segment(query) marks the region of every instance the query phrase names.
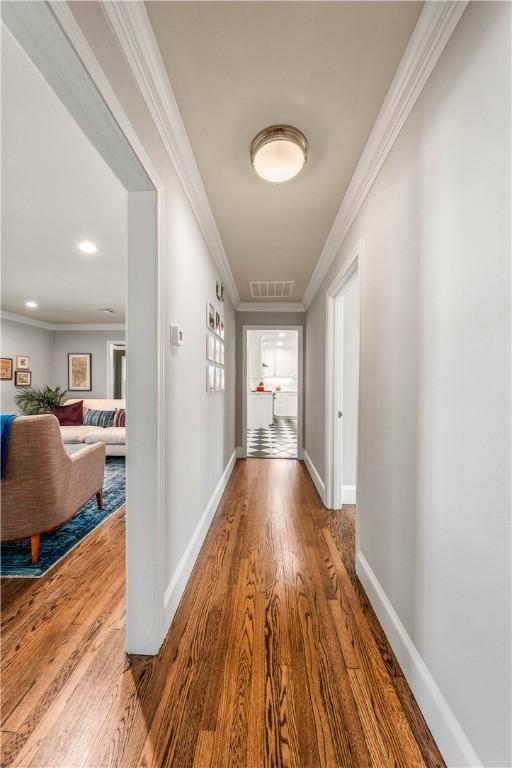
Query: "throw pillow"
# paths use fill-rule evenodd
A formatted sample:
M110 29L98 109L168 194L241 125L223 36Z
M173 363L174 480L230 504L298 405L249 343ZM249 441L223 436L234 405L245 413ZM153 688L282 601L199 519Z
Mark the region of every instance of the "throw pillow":
M112 427L126 427L126 409L116 409L114 417Z
M111 427L115 411L98 410L88 409L83 420L84 425L101 427L102 428Z
M54 408L53 413L57 418L61 426L78 426L83 424L83 401L79 401L79 402L67 405L58 406Z

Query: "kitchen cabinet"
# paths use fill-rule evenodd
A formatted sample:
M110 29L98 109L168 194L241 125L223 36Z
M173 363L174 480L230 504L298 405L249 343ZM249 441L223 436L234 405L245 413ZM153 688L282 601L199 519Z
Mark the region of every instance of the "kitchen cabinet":
M297 418L298 412L298 400L296 392L281 392L275 392L274 411L274 415L277 417Z
M273 407L273 393L269 391L262 392L249 392L247 400L247 429L257 429L266 428L273 423L274 414Z
M297 352L296 348L290 347L277 347L263 346L262 353L262 376L267 377L288 378L297 376Z

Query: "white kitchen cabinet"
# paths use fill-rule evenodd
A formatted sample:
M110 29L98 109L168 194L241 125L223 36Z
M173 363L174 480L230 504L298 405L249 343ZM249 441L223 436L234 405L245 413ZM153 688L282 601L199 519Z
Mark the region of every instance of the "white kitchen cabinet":
M273 393L268 390L263 392L249 392L247 402L247 429L257 429L266 428L273 423Z
M275 349L275 363L274 368L276 377L294 377L297 373L297 352L295 348L285 347L279 347Z
M298 409L297 408L298 403L297 398L297 392L276 392L274 403L274 413L276 417L297 418Z
M261 375L264 377L271 377L275 376L275 357L276 349L272 347L263 346L262 353L262 366Z

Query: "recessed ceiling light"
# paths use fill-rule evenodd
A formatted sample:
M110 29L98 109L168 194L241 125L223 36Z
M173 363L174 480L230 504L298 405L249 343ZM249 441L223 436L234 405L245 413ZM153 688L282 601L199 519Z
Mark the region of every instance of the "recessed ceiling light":
M25 302L25 306L28 308L34 309L38 307L38 304L35 302L30 300Z
M278 342L277 343L278 346L283 346L283 342L280 341Z
M279 333L278 336L282 338L286 336L287 335L283 332Z
M90 241L81 241L78 247L81 252L89 255L97 253L98 250L95 244Z
M277 183L286 182L298 174L306 163L308 150L308 142L300 130L288 125L273 125L261 131L253 140L250 149L251 162L257 174L266 181Z

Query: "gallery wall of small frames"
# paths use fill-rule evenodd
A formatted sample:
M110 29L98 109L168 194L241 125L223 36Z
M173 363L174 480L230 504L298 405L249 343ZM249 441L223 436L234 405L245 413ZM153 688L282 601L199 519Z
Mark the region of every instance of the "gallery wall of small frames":
M21 355L17 354L15 357L14 383L16 387L20 387L31 386L32 380L32 373L30 369L30 357L27 355ZM13 380L13 358L1 358L0 360L0 380Z
M224 320L211 302L207 300L206 305L206 390L209 392L225 390L225 350L224 343L225 331Z

